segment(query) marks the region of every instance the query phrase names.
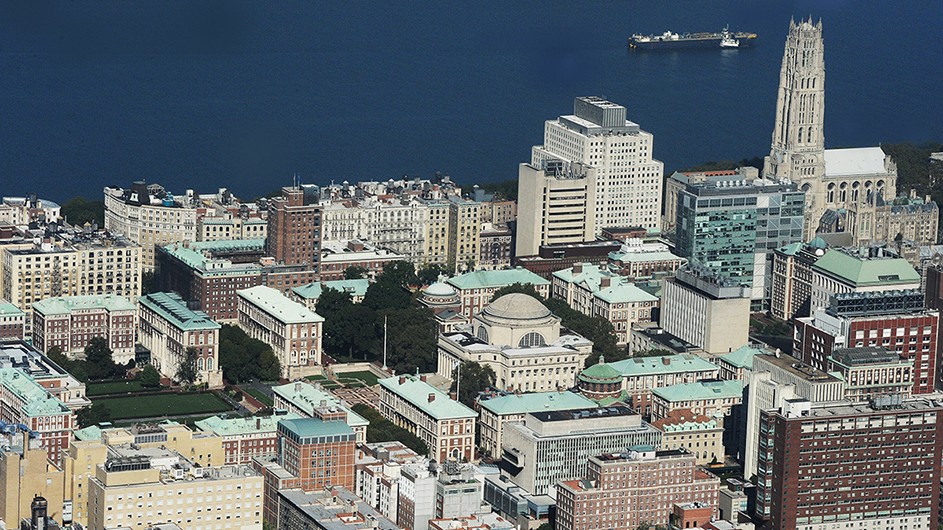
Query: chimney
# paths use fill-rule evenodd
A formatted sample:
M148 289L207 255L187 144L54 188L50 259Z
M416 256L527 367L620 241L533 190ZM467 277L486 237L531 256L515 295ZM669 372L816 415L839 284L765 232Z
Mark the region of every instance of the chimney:
M573 275L581 274L583 270L583 263L578 263L573 266L572 271Z
M429 393L428 396L428 402L432 403L435 399L435 393Z
M256 418L256 429L259 430L260 430L261 426L261 418Z
M603 289L610 287L611 283L611 277L607 276L601 278L600 283L600 288Z
M421 376L420 374L420 380L423 382L427 382L427 376L426 374L422 374Z
M406 378L404 376L400 376L399 379L399 384L401 385L405 383Z
M296 382L295 385L295 390L296 392L300 392L302 387L301 388L302 383L300 382Z
M670 358L668 357L662 357L662 364L666 366L670 365Z

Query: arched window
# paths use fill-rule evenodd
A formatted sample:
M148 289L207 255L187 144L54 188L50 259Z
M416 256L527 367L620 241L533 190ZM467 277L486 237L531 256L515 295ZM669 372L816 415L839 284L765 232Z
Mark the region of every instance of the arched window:
M829 183L827 187L827 202L830 203L834 203L835 197L835 187L834 183Z
M207 359L206 357L206 369L212 371L210 370L214 370L214 361L212 357L208 357Z
M839 197L839 202L841 203L845 203L847 199L847 183L843 182L840 186Z
M477 330L476 335L482 342L489 343L489 335L485 326L480 326Z
M201 357L197 359L197 368L199 371L203 371L205 366L204 359Z
M539 333L535 332L529 332L521 338L518 346L522 348L534 347L541 346L545 345L545 341L543 336Z
M859 199L859 191L860 183L855 181L852 185L852 189L851 198L852 203L858 203Z

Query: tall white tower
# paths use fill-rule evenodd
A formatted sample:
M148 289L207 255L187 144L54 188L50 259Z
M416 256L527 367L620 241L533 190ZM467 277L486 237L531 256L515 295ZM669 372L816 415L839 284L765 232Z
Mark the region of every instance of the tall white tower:
M639 125L627 120L625 107L595 96L575 98L573 115L567 115L545 122L544 145L532 147L531 166L538 168L545 167L547 162L555 160L563 162L569 171L575 163L595 170L595 206L593 214L596 232L608 227L638 226L650 229L660 229L664 164L652 158L653 135L640 129ZM519 210L528 206L520 203Z
M814 24L811 18L807 21L801 21L797 24L791 19L786 40L777 101L775 126L773 130L770 155L765 159L764 178L786 178L798 184L806 194L806 213L805 234L807 239L813 235L825 207L823 180L825 176L824 107L824 84L825 80L824 47L821 20Z

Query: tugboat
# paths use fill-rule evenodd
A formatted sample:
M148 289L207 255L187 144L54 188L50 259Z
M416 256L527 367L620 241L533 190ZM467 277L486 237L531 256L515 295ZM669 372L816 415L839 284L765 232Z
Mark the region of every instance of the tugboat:
M739 48L740 44L739 40L733 37L729 31L726 25L721 35L722 37L720 41L719 46L726 49L732 49Z
M686 48L741 48L752 47L758 34L746 32L730 32L726 26L723 31L718 33L705 32L680 34L667 31L659 35L648 35L634 34L628 40L629 49L646 50L679 49Z

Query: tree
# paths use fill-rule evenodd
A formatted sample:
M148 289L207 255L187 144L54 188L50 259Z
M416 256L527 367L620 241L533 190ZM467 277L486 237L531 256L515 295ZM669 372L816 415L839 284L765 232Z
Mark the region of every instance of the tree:
M328 287L323 289L317 301L315 311L327 321L337 313L342 308L353 304L350 294L345 292Z
M371 443L387 441L399 441L420 455L428 455L429 451L428 446L418 437L405 429L394 424L385 418L375 409L361 403L358 403L352 406L353 411L368 421L367 432L367 441Z
M426 308L409 308L385 313L388 318L388 356L387 365L398 373L414 373L417 369L422 372L435 370L437 350L438 329L432 312ZM382 322L382 315L378 320Z
M402 260L389 262L385 264L382 272L377 278L377 282L386 282L406 288L417 285L418 281L415 270L415 266L409 261Z
M533 297L542 302L546 302L543 296L538 293L535 287L531 284L524 284L517 282L501 288L494 292L491 299L492 302L505 295L515 293L519 293L526 294Z
M93 402L90 406L80 410L76 414L76 419L82 429L83 428L111 421L111 413L108 407L104 404L100 402Z
M223 325L220 330L219 355L219 366L223 371L224 378L231 383L239 383L255 379L269 381L280 379L281 367L278 358L272 351L270 346L256 339L251 338L240 328L230 325Z
M258 363L258 368L256 372L256 377L262 381L278 381L281 377L281 365L279 359L271 349L267 349L261 353Z
M599 355L604 355L609 362L624 359L627 355L625 349L618 348L612 324L604 318L587 316L571 308L565 301L555 298L551 298L543 302L553 313L561 318L563 326L593 342L593 354L586 359L586 367L598 362Z
M444 265L438 264L426 264L417 271L416 274L419 285L429 285L438 281L440 276L450 276L454 274L454 270Z
M99 380L113 377L124 374L124 368L120 365L115 364L113 360L113 353L108 344L107 340L102 337L93 337L84 349L85 359L85 364L89 378Z
M377 317L375 311L362 304L349 303L342 306L330 316L325 316L323 332L323 348L332 355L342 355L351 359L367 359L375 348L378 336L377 327Z
M507 200L516 200L518 195L518 179L510 179L503 181L482 183L479 187L494 194L495 198Z
M101 201L89 201L80 196L71 199L61 206L60 215L65 218L69 224L76 226L83 226L86 222L95 223L100 227L104 227L104 203Z
M349 280L366 278L370 272L367 268L360 266L350 266L345 271L345 279Z
M154 271L144 271L141 276L141 294L145 295L158 291L156 284Z
M473 409L479 393L493 387L496 380L496 376L493 370L490 366L471 361L466 361L452 371L451 377L453 382L450 389L451 392L458 392L457 396L458 401Z
M161 376L155 367L149 364L148 364L138 374L138 378L142 385L147 388L155 388L160 386L160 382Z
M406 309L412 305L412 296L397 280L391 279L382 279L382 276L378 281L370 285L367 290L361 305L376 311L387 309L388 310Z
M184 356L178 366L175 376L180 383L185 386L191 386L198 378L197 363L198 351L191 347L186 349Z

